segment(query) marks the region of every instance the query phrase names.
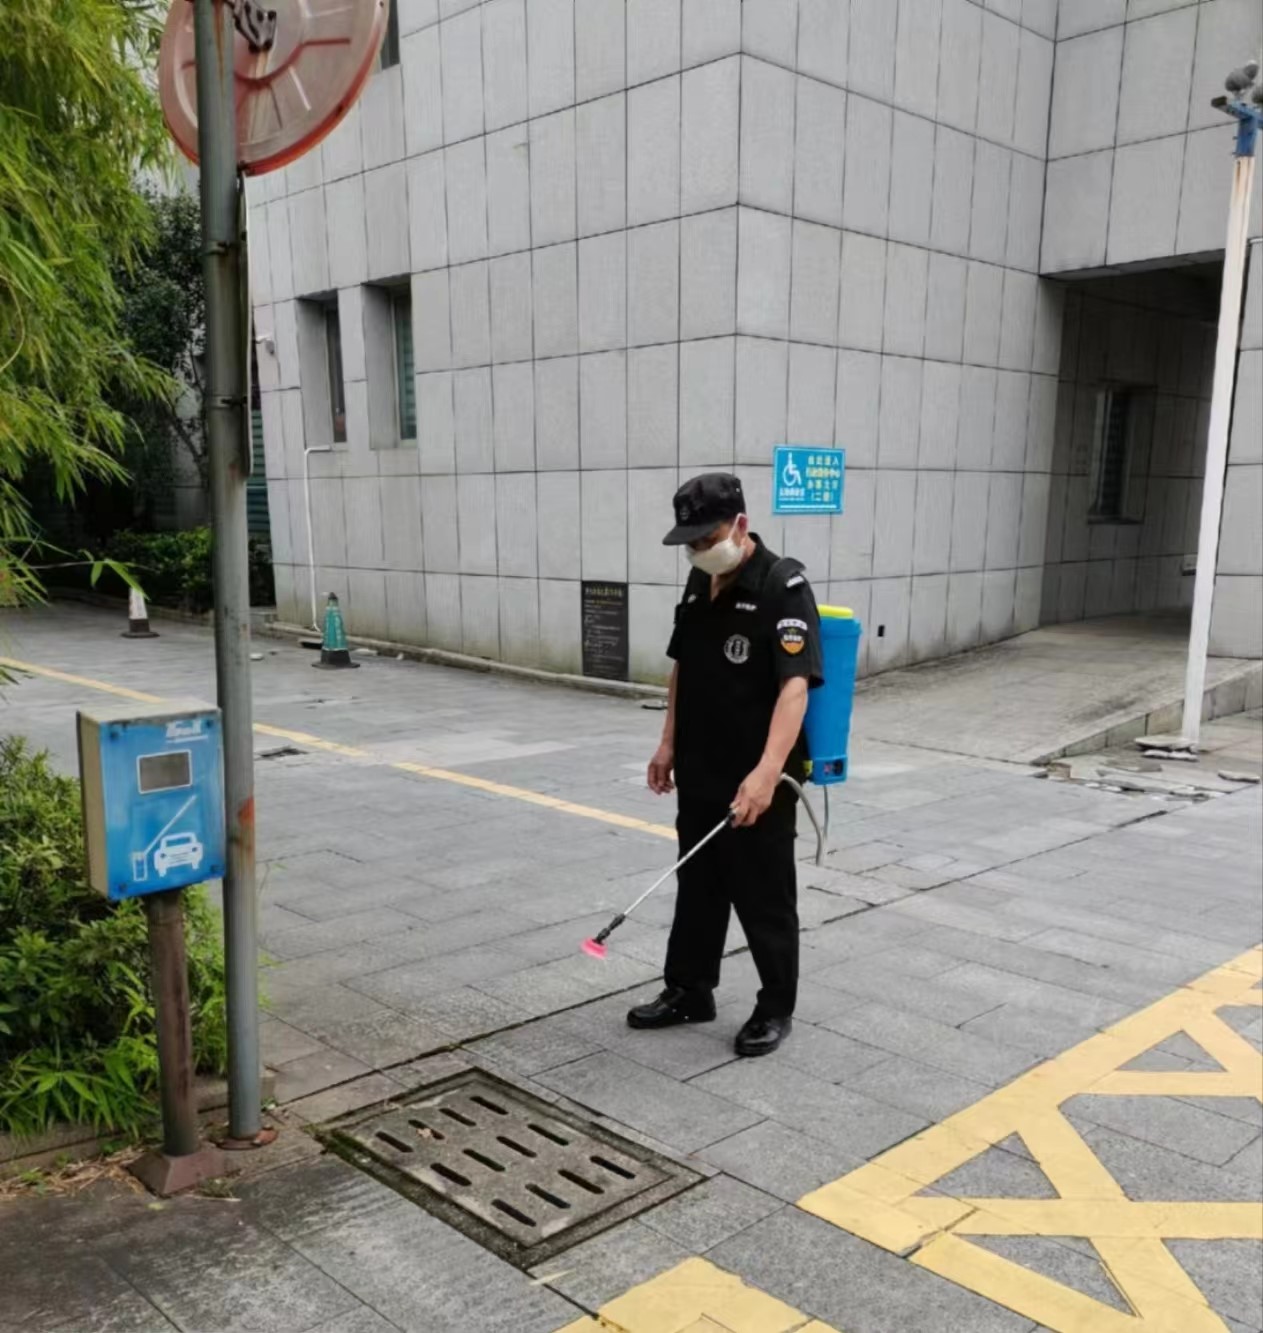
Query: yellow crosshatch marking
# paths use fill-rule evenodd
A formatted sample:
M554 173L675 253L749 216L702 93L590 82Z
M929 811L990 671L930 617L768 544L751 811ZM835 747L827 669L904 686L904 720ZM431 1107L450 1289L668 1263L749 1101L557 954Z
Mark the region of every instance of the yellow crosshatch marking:
M1128 1197L1059 1108L1075 1095L1248 1097L1263 1100L1263 1055L1216 1014L1220 1007L1263 1005L1263 947L1243 955L1065 1053L848 1175L803 1197L797 1206L1060 1333L1225 1333L1226 1326L1163 1242L1170 1240L1263 1239L1263 1202L1133 1202ZM981 1237L1073 1237L1089 1240L1132 1313L1123 1312L969 1241ZM1016 1133L1060 1195L1053 1199L983 1198L924 1194L945 1177ZM1176 1033L1186 1033L1222 1066L1222 1071L1171 1073L1126 1070L1124 1066Z
M800 1312L703 1259L694 1257L634 1288L600 1308L597 1318L585 1317L565 1326L556 1333L839 1333L834 1328Z

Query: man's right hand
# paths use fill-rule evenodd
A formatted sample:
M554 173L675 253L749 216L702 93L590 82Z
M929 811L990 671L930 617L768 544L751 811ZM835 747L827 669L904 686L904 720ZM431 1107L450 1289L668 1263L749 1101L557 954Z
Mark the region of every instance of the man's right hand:
M650 790L659 795L669 794L675 789L672 777L674 759L673 746L664 740L659 746L648 766L647 780Z

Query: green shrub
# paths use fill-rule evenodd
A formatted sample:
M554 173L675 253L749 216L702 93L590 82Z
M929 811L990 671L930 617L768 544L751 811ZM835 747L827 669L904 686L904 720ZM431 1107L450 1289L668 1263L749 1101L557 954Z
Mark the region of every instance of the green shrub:
M86 884L78 782L55 774L44 754L32 754L21 737L0 738L0 1132L36 1133L59 1121L76 1121L131 1134L153 1118L157 1065L144 910L139 901L110 904ZM222 1074L227 1060L221 936L218 920L202 889L184 893L194 1055L198 1071Z
M146 598L154 604L199 614L213 608L212 535L210 528L203 527L178 532L160 533L118 532L109 541L106 553L110 558L128 566L144 590ZM272 606L275 602L270 544L262 538L252 537L249 543L250 602L252 606Z
M144 589L147 599L156 604L195 613L205 612L213 606L212 564L212 536L209 528L196 528L181 532L159 533L118 532L110 541L106 551L109 556L128 566Z

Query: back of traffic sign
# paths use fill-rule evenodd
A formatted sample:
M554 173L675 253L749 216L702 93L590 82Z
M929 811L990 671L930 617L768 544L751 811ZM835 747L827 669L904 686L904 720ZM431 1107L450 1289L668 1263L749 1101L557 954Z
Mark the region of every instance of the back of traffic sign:
M292 162L328 135L352 106L373 68L386 26L387 0L267 0L268 9L255 0L216 0L230 5L235 21L232 53L237 109L238 167L247 175L261 174ZM163 35L159 61L159 89L164 115L173 138L190 161L198 161L197 90L194 33L194 4L189 0L173 0Z

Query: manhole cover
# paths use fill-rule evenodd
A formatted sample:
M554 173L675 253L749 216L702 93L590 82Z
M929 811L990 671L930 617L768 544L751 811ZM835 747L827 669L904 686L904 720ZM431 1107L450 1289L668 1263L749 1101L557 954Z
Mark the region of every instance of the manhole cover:
M355 1163L512 1261L529 1266L694 1184L700 1177L677 1163L569 1115L526 1092L480 1071L473 1071L412 1094L353 1123L330 1127L331 1140Z

